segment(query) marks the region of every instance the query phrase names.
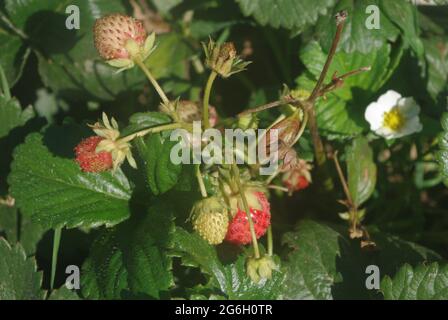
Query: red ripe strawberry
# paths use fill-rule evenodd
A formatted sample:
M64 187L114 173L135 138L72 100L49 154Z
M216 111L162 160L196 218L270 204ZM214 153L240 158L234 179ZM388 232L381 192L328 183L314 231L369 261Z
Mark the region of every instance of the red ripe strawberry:
M147 35L142 22L132 17L116 13L108 15L96 20L94 27L94 39L95 45L101 57L107 60L118 59L130 59L130 54L126 48L126 44L128 40L134 40L138 45L142 46L144 43Z
M83 140L76 146L74 150L76 155L76 161L84 172L100 172L105 171L112 168L113 164L112 156L110 152L102 151L97 153L95 150L98 145L104 138L97 136L92 136Z
M270 205L264 192L251 190L247 190L245 193L254 226L255 232L257 239L264 235L270 224L271 215L270 214ZM252 242L248 218L245 211L238 207L237 211L229 225L225 240L235 244L248 244Z

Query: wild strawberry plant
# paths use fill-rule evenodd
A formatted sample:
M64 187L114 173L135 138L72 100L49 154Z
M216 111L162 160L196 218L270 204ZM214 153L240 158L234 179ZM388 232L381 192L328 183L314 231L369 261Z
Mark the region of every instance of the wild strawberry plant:
M447 234L448 121L446 103L448 68L445 0L417 6L406 0L337 0L282 1L278 0L192 1L113 1L91 0L67 1L6 1L0 8L0 150L0 299L448 299ZM256 139L239 145L229 133L257 132ZM255 161L249 156L256 149Z

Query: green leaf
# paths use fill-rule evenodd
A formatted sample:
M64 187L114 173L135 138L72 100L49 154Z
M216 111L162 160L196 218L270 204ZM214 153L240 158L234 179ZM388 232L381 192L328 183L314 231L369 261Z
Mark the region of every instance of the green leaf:
M20 103L15 98L7 99L4 95L0 95L0 138L6 136L10 131L16 127L24 125L28 120L34 117L34 112L31 106L28 106L26 109L22 110Z
M317 223L312 221L307 220L301 222L298 227L296 232L292 232L284 234L283 239L283 243L293 250L287 257L286 268L286 276L283 294L283 299L333 299L333 287L337 284L346 281L338 269L337 261L342 258L342 250L347 250L349 246L349 241L329 227Z
M49 298L49 300L80 300L80 299L76 292L72 290L67 289L65 286L62 286L62 287L53 291L52 292Z
M14 207L9 207L0 205L0 235L4 235L9 242L13 244L19 242L21 243L28 255L34 255L37 249L38 242L40 241L46 230L36 223L33 223L29 217L23 216L19 216L17 209Z
M5 73L8 82L11 87L17 82L21 75L26 62L30 52L30 49L23 45L22 40L18 37L10 34L1 28L0 29L0 52L2 53L0 56L0 63Z
M157 47L155 50L145 62L146 66L152 71L154 78L160 78L172 76L176 76L181 78L185 78L188 72L186 61L190 56L194 54L190 46L186 40L178 34L171 32L168 34L160 36L156 39Z
M447 84L448 74L448 56L447 52L443 48L447 41L447 38L440 38L434 37L432 38L423 40L425 48L425 55L428 67L427 72L427 89L433 99L437 98L439 94L448 88Z
M89 258L83 267L82 288L83 295L90 299L150 298L160 298L160 293L169 289L174 284L171 272L171 258L165 254L171 245L171 239L174 226L170 209L167 205L158 204L151 207L148 212L141 216L130 220L112 229L103 231L92 246Z
M353 140L352 145L346 150L347 163L348 183L349 189L353 203L358 207L368 200L375 188L376 183L377 169L373 157L373 152L367 140L364 136L359 136Z
M321 17L318 22L317 27L317 35L321 45L325 52L329 52L336 30L336 26L334 16L338 11L345 10L348 14L338 46L338 50L342 50L348 53L359 52L366 54L373 50L380 48L389 41L395 41L400 32L398 28L384 15L378 10L379 14L378 17L380 25L380 29L368 29L366 26L367 20L371 15L371 13L366 13L366 9L371 5L379 6L380 0L341 0L333 9L333 14L328 14Z
M26 259L26 255L22 247L18 245L11 247L6 240L0 237L0 300L38 300L43 299L45 292L41 290L42 278L42 274L38 272L35 260L31 258Z
M183 265L191 267L199 267L205 274L209 275L210 279L209 285L217 288L221 293L226 295L228 299L276 299L283 284L283 273L273 271L273 278L270 280L263 280L256 284L251 281L246 274L246 270L245 266L246 260L246 255L240 255L235 263L227 265L223 265L219 259L215 248L209 244L198 235L194 233L189 233L181 228L177 228L174 237L174 242L173 255L181 257Z
M275 28L282 27L288 29L301 30L307 25L315 23L320 15L324 15L327 14L329 8L334 5L335 1L333 0L296 1L284 0L237 0L240 6L241 10L245 16L253 16L256 21L262 25L269 25Z
M320 98L317 103L317 115L319 127L326 136L353 136L359 133L367 127L364 118L365 107L370 103L373 98L373 94L382 86L391 74L389 67L391 60L389 56L391 52L391 45L386 45L378 49L365 54L357 52L351 53L346 53L342 51L336 53L328 72L324 83L329 83L335 72L339 75L364 67L370 66L372 70L346 78L342 87L327 94L326 99ZM300 58L308 70L301 76L297 80L299 88L312 89L322 70L326 59L326 55L318 43L313 41L300 50Z
M393 23L401 30L404 39L416 54L418 58L423 58L424 50L423 44L419 36L419 32L417 14L417 7L410 2L403 0L390 1L388 0L381 0L380 5L381 12Z
M441 120L442 126L443 131L440 133L438 138L439 142L439 149L436 153L436 157L439 167L439 169L442 175L443 179L445 185L448 186L448 113L444 113Z
M182 164L173 164L170 158L171 149L179 142L166 139L163 139L160 134L151 134L145 137L135 139L135 144L142 160L146 175L147 182L153 194L158 195L166 192L175 186L178 181L182 171Z
M129 119L129 125L121 131L121 135L124 136L131 134L138 131L142 130L159 125L166 124L171 122L171 118L167 115L163 113L157 112L139 112L141 113L136 113L132 115Z
M348 238L348 228L339 226L327 226L311 220L302 220L295 231L287 233L283 236L283 241L292 251L286 256L285 269L286 276L284 288L282 294L282 298L287 299L361 299L370 297L373 293L365 288L366 272L366 267L370 265L377 265L381 271L381 275L393 275L399 266L406 262L417 263L440 260L440 256L433 251L411 242L373 230L369 230L372 239L376 244L375 250L361 250L359 240L353 240Z
M376 250L371 253L368 263L378 265L381 271L381 275L386 275L393 276L400 267L405 263L414 264L438 261L442 259L440 255L430 249L409 241L404 240L396 236L369 229L369 233L376 244Z
M423 264L419 265L414 268L408 264L403 265L393 279L387 276L381 281L381 290L383 293L386 300L448 300L448 265L444 264L442 265L435 262L428 265Z
M67 159L53 155L44 143L43 135L34 133L27 137L26 142L15 150L11 172L8 180L12 195L16 200L16 204L23 214L30 217L43 226L53 228L59 226L76 227L80 226L87 227L95 227L103 224L110 226L129 218L129 201L131 197L131 187L127 179L119 169L114 175L110 172L100 173L83 173L73 159ZM66 132L64 138L65 143L70 135Z

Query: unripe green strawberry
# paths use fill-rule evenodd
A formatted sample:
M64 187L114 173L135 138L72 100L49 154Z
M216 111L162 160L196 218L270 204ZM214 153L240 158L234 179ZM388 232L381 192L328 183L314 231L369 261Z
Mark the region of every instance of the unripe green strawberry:
M119 69L118 72L134 67L136 61L144 62L154 49L155 33L151 33L148 37L142 22L132 17L117 13L107 15L96 20L94 27L94 42L98 52L103 59L110 65Z
M193 209L193 213L192 222L194 230L204 239L210 244L215 245L222 243L226 235L229 221L227 209L225 207L217 197L211 197L200 200L196 203Z
M142 22L132 17L117 13L107 15L97 20L96 21L94 27L94 37L95 45L101 57L107 60L118 59L129 59L131 54L126 46L128 40L133 40L138 45L143 46L146 38L146 33Z

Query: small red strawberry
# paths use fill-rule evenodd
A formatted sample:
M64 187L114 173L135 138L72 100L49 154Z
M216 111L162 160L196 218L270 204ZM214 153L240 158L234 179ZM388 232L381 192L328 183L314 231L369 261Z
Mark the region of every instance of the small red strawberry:
M94 30L94 39L95 45L101 57L106 60L121 59L131 59L131 54L126 46L129 40L133 40L138 46L143 46L147 35L142 22L132 17L117 13L107 15L95 21Z
M97 136L92 136L83 140L76 146L74 150L76 155L76 161L84 172L100 172L105 171L113 167L113 163L112 156L110 152L102 151L97 153L95 150L98 145L104 138Z
M297 159L297 161L294 166L294 167L284 173L282 180L283 185L288 189L290 194L296 191L302 190L308 187L311 182L311 176L310 171L312 166L302 159Z
M255 232L257 239L264 235L270 224L271 215L270 214L270 205L264 192L247 189L245 193L254 226ZM235 244L248 244L252 242L248 218L245 211L241 209L239 204L236 209L236 214L234 214L228 228L225 240Z

